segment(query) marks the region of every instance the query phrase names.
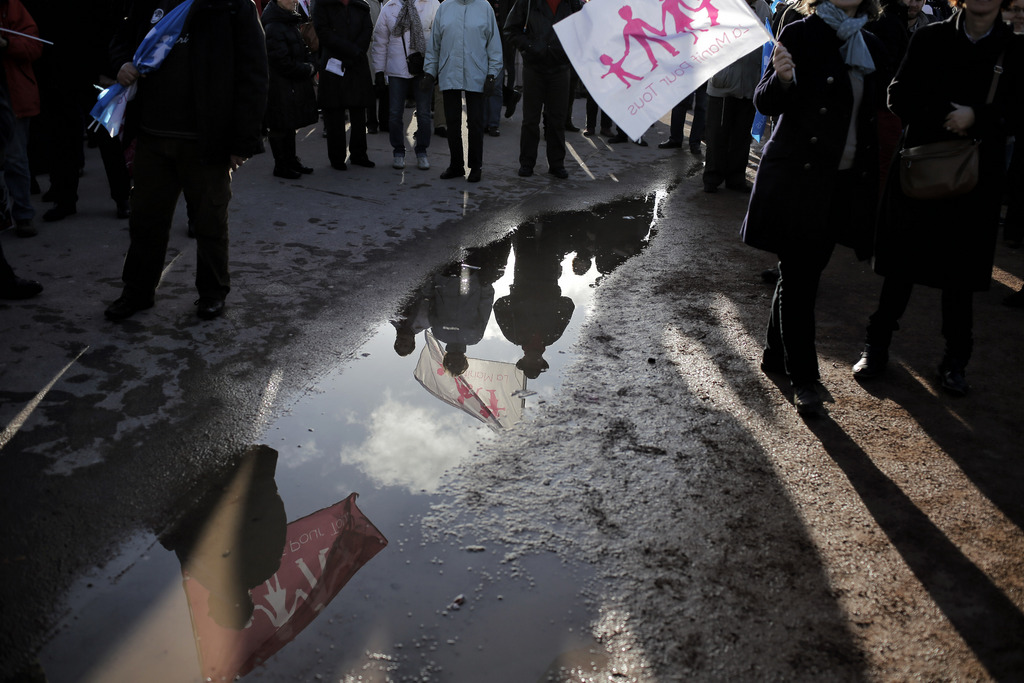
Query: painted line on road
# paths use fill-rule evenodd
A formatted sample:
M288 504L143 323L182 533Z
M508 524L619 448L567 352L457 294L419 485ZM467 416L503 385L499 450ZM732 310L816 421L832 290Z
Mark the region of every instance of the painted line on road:
M0 434L0 449L1 451L20 429L41 401L56 383L68 370L90 347L86 346L62 369L55 376L50 382L46 384L26 406L7 426Z

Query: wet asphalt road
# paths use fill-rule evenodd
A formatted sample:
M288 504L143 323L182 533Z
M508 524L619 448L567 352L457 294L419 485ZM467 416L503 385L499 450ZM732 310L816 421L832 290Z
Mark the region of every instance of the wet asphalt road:
M501 138L486 138L484 180L478 184L436 178L448 158L443 139L434 138L431 171L393 170L385 134L369 137L376 168L338 172L329 168L319 126L300 132L299 154L317 172L293 183L272 178L270 154L251 159L236 175L231 211L233 289L225 318L205 323L194 316L193 247L186 235L184 210L178 212L156 307L118 325L102 319L103 307L118 295L120 262L127 243L126 221L115 221L95 150L88 150L77 215L55 224L40 223L40 236L25 241L3 234L5 254L21 276L41 280L47 289L36 300L0 305L5 351L0 373L0 418L6 426L1 451L3 472L2 650L5 676L36 654L68 611L69 588L82 585L81 575L153 555L151 535L163 533L215 483L230 477L248 447L267 441L266 430L354 357L431 271L501 237L529 218L643 195L676 181L695 165L690 155L569 134L571 179L561 182L541 172L529 179L517 178L517 119L506 121ZM278 486L288 489L289 473L278 471ZM99 620L97 629L111 628L112 618Z

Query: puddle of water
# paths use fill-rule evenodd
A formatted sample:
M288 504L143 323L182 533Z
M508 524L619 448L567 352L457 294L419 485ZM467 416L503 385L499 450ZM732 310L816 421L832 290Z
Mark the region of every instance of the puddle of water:
M421 517L445 500L445 473L469 460L481 443L501 437L502 425L526 420L558 390L572 355L569 351L591 309L594 290L604 276L647 245L658 198L653 195L524 224L502 241L466 252L460 262L437 269L409 299L400 320L384 324L351 363L329 375L266 430L263 445L241 460L232 480L217 488L220 496L186 514L185 528L159 541L144 533L126 543L119 558L82 582L70 597L69 614L39 658L50 681L196 681L237 670L250 655L259 661L247 678L350 681L533 681L559 670L599 668L602 658L586 627L596 617L578 594L587 569L567 565L553 553L511 560L500 543L462 536L438 542L425 540ZM284 547L284 560L260 571L266 556L276 557ZM263 628L255 644L244 640ZM445 538L445 529L426 531Z

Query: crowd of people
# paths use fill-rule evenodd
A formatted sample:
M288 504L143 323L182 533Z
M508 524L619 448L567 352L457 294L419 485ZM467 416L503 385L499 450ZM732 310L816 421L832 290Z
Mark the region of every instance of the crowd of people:
M55 12L42 0L0 0L0 123L0 220L22 238L38 234L31 194L40 190L36 177L49 176L44 223L75 215L85 137L99 147L117 217L129 221L130 242L122 271L123 292L104 312L110 320L122 320L153 306L176 202L183 193L197 250L197 314L206 320L222 315L230 288L227 215L232 172L269 144L275 176L293 180L314 171L296 156L296 130L322 120L330 168L371 167L366 135L387 132L395 169L404 169L410 144L419 170L429 171L431 139L446 138L449 158L439 178L481 181L485 135L499 136L502 110L507 120L522 102L518 176L534 174L542 138L549 175L567 179L565 131L578 131L571 118L574 98L587 97L585 134L629 143L580 84L553 26L582 8L582 0L331 0L193 0L184 29L157 69L143 77L131 58L148 31L183 0L106 0ZM966 368L973 348L973 292L988 289L1000 223L1005 241L1019 247L1024 234L1020 209L1021 147L1013 144L1024 110L1024 0L796 0L768 5L762 0L746 0L755 15L770 22L778 41L763 75L759 48L723 69L672 110L669 137L657 147L704 154L703 191L731 190L751 195L741 239L778 256L762 368L789 377L800 414L822 412L813 315L818 283L836 245L850 246L885 278L854 376L865 381L885 372L891 341L916 283L941 289L944 353L939 369L941 387L954 394L967 393ZM904 193L897 162L900 148L956 139L980 140L978 186L953 198L918 199ZM137 89L120 136L85 132L96 88L115 83ZM764 146L753 186L747 181L752 125L757 111L771 119L771 138ZM0 298L17 299L37 295L43 286L15 275L0 253ZM1024 306L1024 292L1016 292L1006 303ZM689 139L684 140L685 118L692 109ZM405 117L408 108L416 124L410 135Z

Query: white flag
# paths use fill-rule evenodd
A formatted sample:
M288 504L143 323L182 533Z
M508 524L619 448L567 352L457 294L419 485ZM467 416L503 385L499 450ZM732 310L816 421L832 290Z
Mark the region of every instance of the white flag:
M637 139L656 121L718 71L770 40L770 35L744 0L689 0L693 7L680 0L590 0L580 11L555 24L556 33L578 74L597 103L631 139Z

